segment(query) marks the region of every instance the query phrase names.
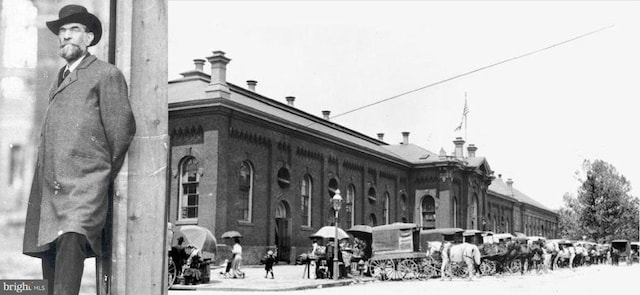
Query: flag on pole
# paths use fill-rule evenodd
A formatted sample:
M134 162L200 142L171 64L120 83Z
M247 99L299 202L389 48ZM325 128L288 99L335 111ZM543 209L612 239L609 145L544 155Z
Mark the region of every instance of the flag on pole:
M466 92L465 94L465 102L463 110L463 112L460 124L453 130L456 131L460 131L463 125L466 121L466 117L469 112L470 112L468 106L466 96Z
M463 111L463 117L467 117L466 116L469 112L469 110L466 97L466 92L465 94L465 103Z

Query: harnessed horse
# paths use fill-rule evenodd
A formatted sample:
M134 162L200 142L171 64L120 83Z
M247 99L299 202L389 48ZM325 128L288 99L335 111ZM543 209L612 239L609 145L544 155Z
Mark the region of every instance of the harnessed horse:
M475 267L481 263L481 253L476 245L468 243L463 243L459 244L445 244L442 253L442 263L441 270L442 278L443 280L447 271L450 279L452 278L452 267L451 262L465 262L468 270L469 280L472 280Z

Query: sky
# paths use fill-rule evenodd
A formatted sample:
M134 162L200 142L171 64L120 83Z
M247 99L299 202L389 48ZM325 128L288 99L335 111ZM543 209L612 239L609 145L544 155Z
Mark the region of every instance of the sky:
M410 131L409 142L437 153L443 148L450 155L453 151L455 137L461 137L478 147L476 155L486 157L491 169L505 180L511 177L515 188L552 209L560 208L564 193L576 194L579 185L577 171L582 171L582 161L600 159L612 164L632 185L631 195L639 196L640 174L634 150L640 146L638 103L640 93L640 2L554 1L449 1L169 1L169 79L180 78L179 73L194 69L193 59L211 57L212 51L223 50L231 61L227 67L227 81L246 88L246 80L257 80L256 92L284 103L286 96L295 96L297 108L322 118L322 110L330 110L333 122L375 138L382 132L386 143L397 144L402 141L401 132ZM363 109L341 115L357 108L420 88L424 88ZM454 131L461 123L466 98L469 112L462 130Z

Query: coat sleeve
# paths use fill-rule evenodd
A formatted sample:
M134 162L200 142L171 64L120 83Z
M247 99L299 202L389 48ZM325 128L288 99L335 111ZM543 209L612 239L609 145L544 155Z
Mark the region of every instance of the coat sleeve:
M103 126L107 141L111 154L111 177L114 178L120 169L123 163L125 155L135 134L136 128L135 121L128 97L127 85L123 75L117 68L111 67L100 85L100 112Z

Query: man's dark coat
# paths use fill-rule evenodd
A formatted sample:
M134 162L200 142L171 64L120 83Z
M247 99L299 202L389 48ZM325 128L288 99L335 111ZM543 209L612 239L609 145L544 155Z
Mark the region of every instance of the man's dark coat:
M23 249L24 254L39 257L59 235L68 232L73 232L85 235L91 247L88 256L101 255L101 233L105 222L109 200L108 191L109 185L122 165L127 150L135 133L135 123L129 101L126 82L122 74L115 66L99 60L95 56L89 55L84 58L75 70L58 85L56 78L50 91L49 102L42 128L36 167L28 204Z

